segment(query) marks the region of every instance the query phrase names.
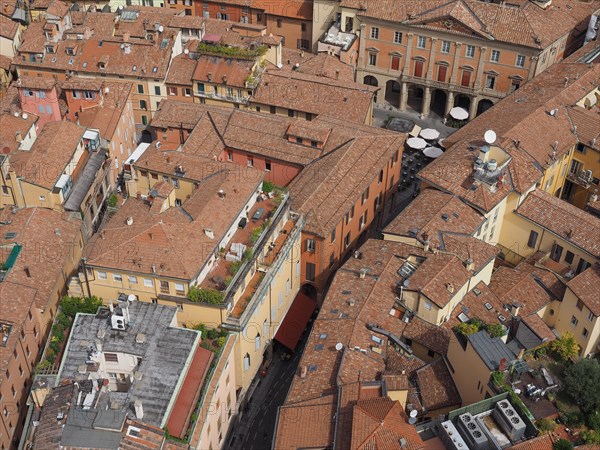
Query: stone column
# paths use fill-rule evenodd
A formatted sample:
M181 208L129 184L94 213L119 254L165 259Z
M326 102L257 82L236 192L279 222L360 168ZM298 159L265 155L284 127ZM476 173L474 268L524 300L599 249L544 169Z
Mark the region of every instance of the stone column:
M431 38L431 44L430 53L427 71L426 75L426 79L430 79L432 78L433 68L435 65L435 46L438 39L436 38Z
M479 101L479 97L477 96L473 96L475 97L471 97L471 101L469 111L469 118L467 119L471 120L475 118L476 117L478 101Z
M484 59L487 51L487 47L481 47L480 51L480 55L476 76L474 82L474 87L475 89L479 89L481 88L482 80L483 69L485 64L485 60Z
M366 68L367 64L364 59L365 57L368 58L368 54L365 54L365 47L366 35L365 37L366 29L366 24L361 23L360 27L359 40L359 58L357 66L360 68ZM357 82L362 82L362 80L357 80Z
M450 82L451 84L455 84L456 82L457 75L458 71L459 60L461 47L462 47L462 43L456 41L455 46L455 51L451 77Z
M429 87L424 87L423 101L422 104L422 115L424 116L428 116L430 111L431 95L431 91Z
M404 65L404 71L403 69L404 74L409 75L411 75L410 68L411 53L412 41L414 34L412 33L408 33L407 38L407 46Z
M444 116L447 116L452 108L453 108L454 102L454 93L452 92L447 92L447 99L444 111Z
M530 58L530 66L527 80L524 81L526 81L531 80L535 75L537 71L537 63L539 59L539 57L538 56L534 56Z
M408 97L408 87L406 82L402 82L401 85L400 101L399 108L400 111L404 111L406 109Z

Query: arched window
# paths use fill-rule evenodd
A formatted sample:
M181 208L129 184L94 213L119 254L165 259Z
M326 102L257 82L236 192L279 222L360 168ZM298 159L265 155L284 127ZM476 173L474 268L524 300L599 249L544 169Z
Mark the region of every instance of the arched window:
M250 367L251 362L250 361L250 356L247 352L243 359L243 369L244 371L248 371Z
M260 350L261 346L261 337L260 333L257 333L257 336L255 338L255 350Z
M269 325L267 319L265 319L263 323L263 335L268 336L269 334Z

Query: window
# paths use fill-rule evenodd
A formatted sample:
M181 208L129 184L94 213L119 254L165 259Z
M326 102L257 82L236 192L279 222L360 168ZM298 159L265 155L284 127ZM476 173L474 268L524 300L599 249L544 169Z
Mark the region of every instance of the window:
M363 215L361 217L359 223L359 229L363 230L362 229L366 224L368 216L368 211L365 211Z
M377 55L378 54L370 52L372 53L369 53L369 65L375 66L377 63Z
M493 75L488 75L486 76L485 87L487 89L494 89L495 85L496 77Z
M574 259L574 255L571 251L567 251L565 257L564 261L568 264L572 264Z
M265 170L270 172L271 170L271 161L269 160L265 160Z
M177 95L177 88L175 87L168 87L168 95Z
M538 233L535 231L531 230L527 245L527 246L531 248L535 248L538 237Z
M227 153L227 160L229 161L233 161L233 152L229 151Z
M170 282L161 280L160 283L160 289L161 293L167 293L167 295L170 291L169 287L169 283Z
M400 57L398 56L392 56L391 59L391 69L394 70L399 70L400 68Z
M402 33L397 31L395 32L394 33L394 37L393 42L396 43L401 43L402 41Z
M122 282L123 278L122 280L122 275L120 274L113 274L113 280L116 282Z
M46 98L46 94L45 91L43 91L39 90L41 91L36 91L36 97L41 98L41 99Z
M147 102L144 100L140 100L139 103L140 109L145 110L147 109Z
M102 280L106 280L107 278L107 273L105 272L98 271L97 274L98 279Z
M580 311L582 311L584 306L584 305L583 301L582 301L578 299L577 303L576 304L576 308Z
M315 264L306 262L306 279L309 281L315 281Z
M139 94L143 94L144 92L144 86L142 84L138 84L137 86L137 90Z
M563 248L563 247L555 243L552 248L550 258L551 256L551 259L557 262L559 262L562 254Z
M104 353L104 356L105 362L113 362L117 363L119 362L118 357L119 356L115 353Z
M371 31L370 35L371 39L378 39L379 37L379 28L377 27L371 27Z
M344 240L344 244L345 248L348 248L350 246L351 238L351 234L352 233L348 232L345 237Z
M247 159L247 167L254 167L254 163L253 158L252 156L248 156Z
M441 52L446 54L450 53L450 49L451 45L450 41L442 41L441 46Z
M577 269L577 273L580 273L589 267L591 264L583 259L580 259Z
M590 312L588 315L588 320L591 322L593 322L595 317L593 312Z
M135 276L128 276L128 282L131 284L137 284L138 282L137 277Z
M147 287L153 287L153 280L151 279L146 279L145 277L144 282L144 286Z
M306 23L301 23L301 30L302 32L306 32L307 28Z
M185 95L186 97L190 97L192 93L191 90L192 92L191 88L185 88Z
M423 36L418 36L417 47L417 48L424 49L426 46L426 38Z
M585 145L581 143L578 143L575 148L576 151L580 153L585 154Z
M576 327L578 323L578 319L574 316L572 316L571 320L571 324L575 327Z
M247 352L243 359L243 369L244 371L248 371L249 370L251 361L250 360L250 356Z
M465 51L465 56L468 58L474 58L475 54L475 46L471 45L467 45Z
M174 283L175 286L175 290L176 294L181 295L183 295L185 292L183 283L176 283L178 282Z
M516 60L516 66L519 67L524 67L525 65L525 56L521 55L517 55Z
M313 239L307 239L306 242L306 250L309 252L314 252L315 250L315 240Z
M336 229L334 228L331 233L330 240L333 243L335 241L336 237Z
M277 27L280 28L282 27L282 19L277 19Z
M258 335L255 338L255 350L260 350L261 346L261 338L260 334L256 334Z
M512 79L511 82L510 89L509 87L509 92L513 92L519 88L521 83L521 81L516 79Z
M294 117L295 115L295 111L292 109L288 109L288 117Z
M492 50L491 52L490 59L491 62L499 62L500 55L500 51L496 50Z
M363 193L361 197L361 205L364 205L369 196L369 187L367 187L365 191Z
M583 338L587 338L589 334L589 331L585 328L583 328L582 335Z

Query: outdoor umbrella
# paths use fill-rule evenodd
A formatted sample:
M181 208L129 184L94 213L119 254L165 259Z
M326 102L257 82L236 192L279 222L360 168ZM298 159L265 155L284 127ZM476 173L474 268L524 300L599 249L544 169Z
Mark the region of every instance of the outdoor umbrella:
M414 149L422 149L426 147L427 146L427 142L423 139L416 137L410 137L406 142L408 146Z
M464 120L468 118L469 114L466 110L460 107L455 107L451 109L450 114L454 119L460 120Z
M427 128L420 131L420 137L425 139L428 140L433 140L438 138L440 134L437 130L431 128Z
M442 155L443 153L442 149L441 149L437 147L428 147L422 151L428 157L433 159L438 157Z

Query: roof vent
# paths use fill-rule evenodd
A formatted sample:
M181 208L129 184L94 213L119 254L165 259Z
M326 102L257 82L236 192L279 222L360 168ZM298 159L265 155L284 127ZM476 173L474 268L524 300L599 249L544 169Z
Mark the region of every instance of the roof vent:
M138 333L136 336L135 341L136 343L141 344L145 343L145 335L142 333Z
M443 213L442 216L441 216L444 221L448 222L449 218L449 215L447 213Z
M212 229L207 228L203 230L205 234L209 239L214 239L214 231Z
M220 189L218 192L218 194L219 198L223 199L227 196L226 195L223 189Z
M454 293L454 287L453 283L449 282L447 284L446 282L446 287L448 291L448 292L453 293Z
M131 216L126 219L126 224L129 226L133 225L134 220Z

